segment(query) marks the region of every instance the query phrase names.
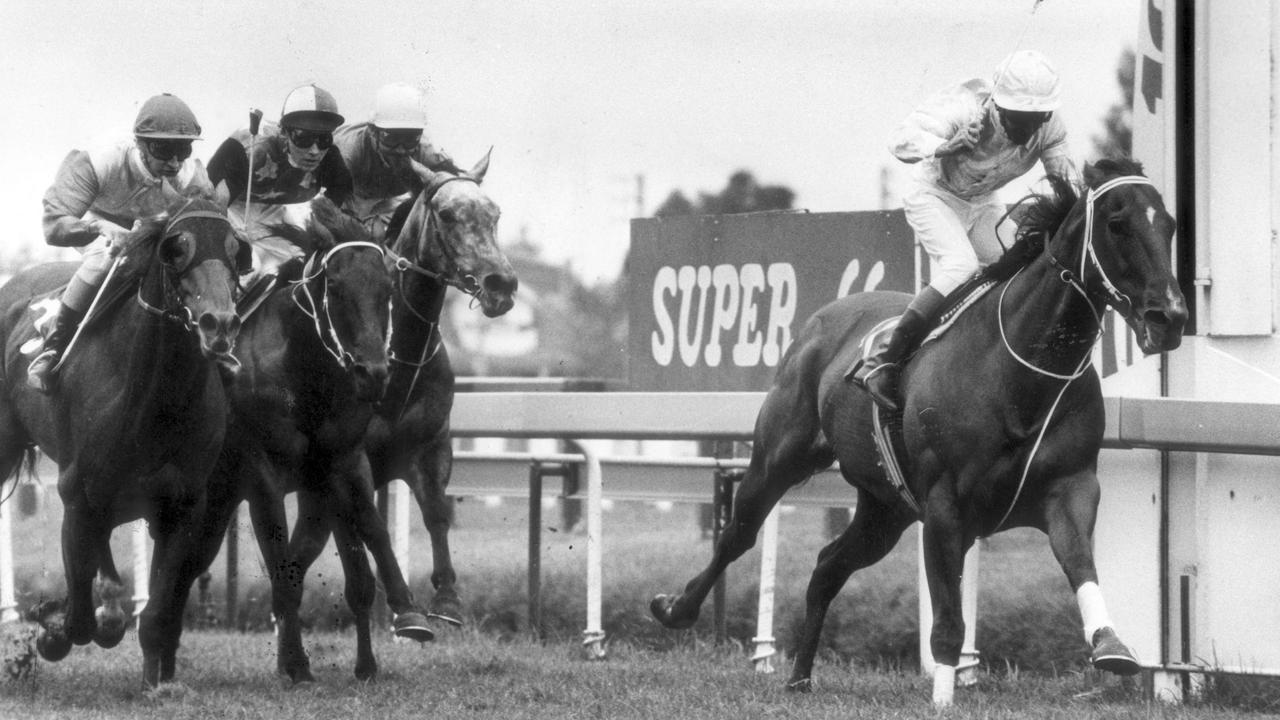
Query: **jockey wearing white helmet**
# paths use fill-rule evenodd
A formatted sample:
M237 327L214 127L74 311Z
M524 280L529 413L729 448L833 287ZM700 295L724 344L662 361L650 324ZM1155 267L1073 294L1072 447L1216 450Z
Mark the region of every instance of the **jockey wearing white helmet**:
M383 86L376 94L373 112L367 122L342 126L335 133L335 142L341 151L353 178L353 194L344 208L356 216L381 240L391 215L397 205L409 195L422 189L423 183L413 167L415 163L434 171L460 172L449 155L431 144L426 138L427 117L424 93L412 85L397 82Z
M114 256L124 249L119 241L140 219L160 214L194 187L212 193L213 188L201 161L191 158L193 141L200 139L201 127L186 102L168 93L149 98L141 107L134 122L133 139L90 151L73 150L64 160L43 199L43 229L48 245L76 248L83 256L81 264L63 293L60 306L43 347L28 368L28 385L47 393L52 381L53 371L107 275Z
M899 363L925 335L950 294L982 267L998 259L1003 250L995 230L1006 209L995 192L1041 162L1048 173L1075 178L1064 125L1054 113L1061 104L1060 80L1051 63L1040 53L1024 49L1009 56L997 66L992 82L974 78L932 96L910 114L891 138L890 150L900 161L916 165L911 187L904 196L905 216L931 260L931 282L910 303L887 346L855 369L852 380L867 389L879 405L897 411Z

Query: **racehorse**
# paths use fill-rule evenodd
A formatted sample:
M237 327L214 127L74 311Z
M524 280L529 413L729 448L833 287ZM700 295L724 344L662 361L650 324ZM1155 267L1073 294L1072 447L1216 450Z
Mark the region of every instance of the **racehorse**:
M400 207L388 230L396 272L392 306L391 368L387 391L370 425L365 444L377 488L399 477L405 480L421 510L432 544L433 558L431 616L454 625L462 624L462 612L447 540L451 514L446 492L453 462L448 423L454 395L454 375L438 327L447 288L452 286L472 296L486 317L498 317L512 308L518 283L509 262L495 242L499 209L480 187L490 162L487 154L469 172L457 174L417 168L425 189ZM294 547L304 568L309 566L324 545L326 529L301 515L294 531ZM300 507L316 500L300 497Z
M51 396L28 389L25 380L29 349L38 343L33 322L57 302L57 292L75 272L75 263L44 264L19 273L0 290L5 357L4 391L0 406L0 477L8 477L33 460L35 445L59 465L58 490L63 503L62 546L67 595L63 601L44 602L34 613L43 627L36 646L42 657L53 662L64 658L73 646L95 641L106 648L119 643L128 622L119 604L121 581L105 548L115 525L145 517L155 544L150 573L150 598L138 618L144 682L151 686L172 679L185 599L198 572L185 563L193 538L188 530L197 524L206 505L206 483L224 438L226 402L216 362L228 361L241 323L234 310L238 242L227 219L224 204L193 193L168 209L166 216L142 222L125 240L126 249L100 303L103 310L85 319L77 346L67 354ZM95 616L92 581L101 573L104 605Z
M905 447L905 489L895 489L877 460L870 397L844 379L845 371L859 358L861 340L878 322L901 313L910 298L898 293L865 293L845 297L822 308L808 321L783 360L756 421L751 458L726 530L717 543L710 564L676 596L657 595L650 604L651 613L668 628L689 627L719 574L752 545L765 517L786 491L834 461L857 492L857 507L848 529L821 551L806 592L806 614L787 688L807 692L826 608L853 572L883 559L911 523L923 520L923 553L934 618L930 645L937 664L933 694L935 705L950 705L964 630L960 607L962 560L976 538L1025 525L1043 530L1077 597L1094 666L1124 675L1138 672L1137 661L1112 628L1098 584L1091 541L1100 494L1096 465L1104 427L1104 406L1091 356L1105 307L1114 308L1134 330L1143 353L1164 352L1178 347L1188 310L1170 269L1170 245L1175 223L1136 162L1105 160L1084 170L1088 190L1081 198L1067 181L1051 176L1052 193L1040 196L1030 208L1013 249L987 271L998 283L960 315L943 336L924 345L903 373L902 443Z
M387 529L377 509L362 441L376 401L383 395L388 374L387 337L392 286L384 247L371 241L365 228L323 196L313 200L309 230L282 225L273 231L307 251L308 259L295 283L278 285L256 309L246 315L239 342L242 369L228 386L233 412L221 458L212 480L200 567L207 567L218 553L221 538L239 501L247 498L258 544L271 578L273 613L277 621L278 670L295 682L314 680L302 643L298 615L306 566L297 562L289 548L283 495L296 490L316 499L301 512L305 519L333 529L346 578L345 595L358 622L357 678L370 680L376 673L368 620L376 588L364 547L373 552L393 612L396 635L422 640L431 639L425 613L416 608L392 551Z

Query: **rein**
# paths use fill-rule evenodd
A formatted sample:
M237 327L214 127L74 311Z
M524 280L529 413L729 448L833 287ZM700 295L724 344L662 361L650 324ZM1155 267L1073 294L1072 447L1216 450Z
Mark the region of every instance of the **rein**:
M444 271L437 271L426 268L390 249L386 252L393 260L399 274L398 284L402 298L413 314L424 322L429 323L434 322L426 318L409 304L403 290L405 273L410 271L457 289L472 297L474 301L484 291L478 279L471 275L464 275L460 272L456 255L445 241L441 230L437 212L430 207L430 202L441 188L450 182L463 181L478 184L475 179L462 175L450 175L440 180L432 183L425 189L423 202L427 207L427 232L449 267Z
M329 261L337 253L342 250L364 247L374 249L384 256L388 252L381 244L365 241L352 241L337 244L331 248L317 261L317 255L313 254L308 260L302 271L302 277L292 283L291 297L296 306L305 314L313 320L317 335L326 351L338 362L339 366L345 370L349 369L354 362L354 356L346 350L342 341L334 327L330 310L328 277L326 272ZM318 278L322 279L321 301L317 303L310 286ZM307 301L305 306L300 298L300 294Z
M1014 497L992 533L998 532L1010 516L1024 489L1032 463L1042 443L1054 413L1072 381L1083 375L1092 364L1092 349L1103 333L1101 314L1083 283L1087 263L1091 262L1109 296L1117 302L1132 304L1112 283L1098 260L1093 242L1094 201L1113 187L1132 184L1151 185L1150 179L1140 176L1120 176L1091 189L1086 194L1084 239L1078 275L1074 275L1054 257L1046 241L1045 252L1053 266L1060 269L1059 279L1070 286L1086 300L1094 315L1099 329L1073 374L1065 375L1050 372L1037 367L1016 353L1006 337L1003 319L1003 302L1005 292L1012 283L1012 279L1003 287L997 306L997 317L1003 345L1010 355L1021 364L1041 375L1065 381L1048 411L1025 463Z

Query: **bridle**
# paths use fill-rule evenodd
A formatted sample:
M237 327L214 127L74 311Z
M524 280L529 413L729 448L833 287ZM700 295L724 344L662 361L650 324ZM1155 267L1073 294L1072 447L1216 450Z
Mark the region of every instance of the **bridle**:
M1053 255L1049 242L1045 242L1045 253L1051 265L1058 269L1058 278L1082 296L1094 314L1097 332L1087 351L1074 372L1070 375L1055 373L1039 368L1018 354L1012 347L1008 340L1003 319L1004 296L1012 282L1012 278L1002 289L997 307L997 316L1002 342L1007 352L1022 365L1041 375L1070 382L1081 376L1089 368L1093 346L1103 333L1102 313L1093 298L1100 293L1090 290L1084 283L1087 269L1091 266L1096 272L1106 295L1102 297L1104 308L1108 300L1132 306L1132 301L1117 289L1098 259L1093 240L1094 202L1113 187L1124 185L1152 185L1148 178L1136 175L1113 178L1088 191L1085 198L1084 223L1084 237L1078 271L1074 272Z
M392 259L398 274L397 288L403 302L413 315L429 325L435 322L413 308L404 289L406 272L411 272L455 288L477 300L483 292L483 287L475 276L461 272L456 254L445 240L437 211L431 208L431 201L440 188L451 182L464 181L479 184L476 179L463 175L448 175L431 183L423 192L423 202L427 209L427 234L446 262L446 270L437 271L420 266L414 261L388 249L387 253Z
M173 286L170 265L161 261L161 284L164 296L162 303L163 307L157 307L149 303L143 296L143 284L139 283L136 298L137 304L149 313L181 325L189 332L195 331L198 327L190 309L178 297ZM160 235L161 242L178 234L175 230L177 224L190 218L206 218L218 220L230 226L230 222L226 214L204 209L189 209L195 198L191 198L169 219ZM120 262L122 256L117 259L111 270Z
M330 260L340 251L359 248L370 248L378 251L384 258L388 251L377 243L366 241L351 241L336 244L321 256L313 253L304 266L301 278L292 282L291 297L299 309L313 320L317 335L326 351L335 359L343 370L349 370L355 363L355 358L346 348L333 323L330 308L329 279L327 272ZM312 292L311 283L319 277L322 281L319 303ZM385 337L390 337L390 320L389 315Z

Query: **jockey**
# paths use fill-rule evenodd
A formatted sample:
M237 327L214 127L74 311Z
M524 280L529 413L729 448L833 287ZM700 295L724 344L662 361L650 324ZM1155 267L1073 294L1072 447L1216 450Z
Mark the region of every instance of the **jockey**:
M209 162L209 177L221 190L225 187L230 203L228 210L234 227L240 230L253 248L254 266L259 276L274 275L282 263L303 253L287 239L273 235L272 224L305 225L306 203L322 192L340 206L351 194L351 177L340 151L334 147L333 131L344 121L332 94L314 85L304 85L291 91L284 102L279 123L264 122L259 136L254 136L249 129L238 130L219 147ZM251 189L248 176L251 169L253 173Z
M200 187L212 195L213 187L201 161L191 158L194 140L200 139L201 127L186 103L171 94L160 94L145 101L134 122L134 141L126 141L95 151L72 150L63 161L52 184L43 196L43 229L48 245L78 248L84 259L63 293L52 331L45 337L43 349L29 365L27 385L47 393L53 371L105 279L115 256L126 249L120 241L139 219L161 214L192 187Z
M917 239L931 257L931 282L909 304L886 346L855 368L852 380L870 393L877 404L892 411L899 411L899 364L927 334L949 295L977 271L997 259L1004 252L995 230L1007 210L995 192L1041 162L1048 173L1074 177L1064 123L1052 112L1060 106L1060 83L1057 71L1041 53L1027 50L1013 53L998 66L992 83L976 78L936 94L910 114L891 138L890 151L902 162L916 165L912 185L904 197L905 215Z
M422 190L423 183L412 167L416 163L435 171L461 172L448 154L432 145L424 136L427 120L423 95L416 87L403 83L391 83L380 88L376 96L374 110L368 122L341 126L333 135L352 175L354 189L344 209L362 221L376 240L382 240L389 220L397 205L411 194Z

